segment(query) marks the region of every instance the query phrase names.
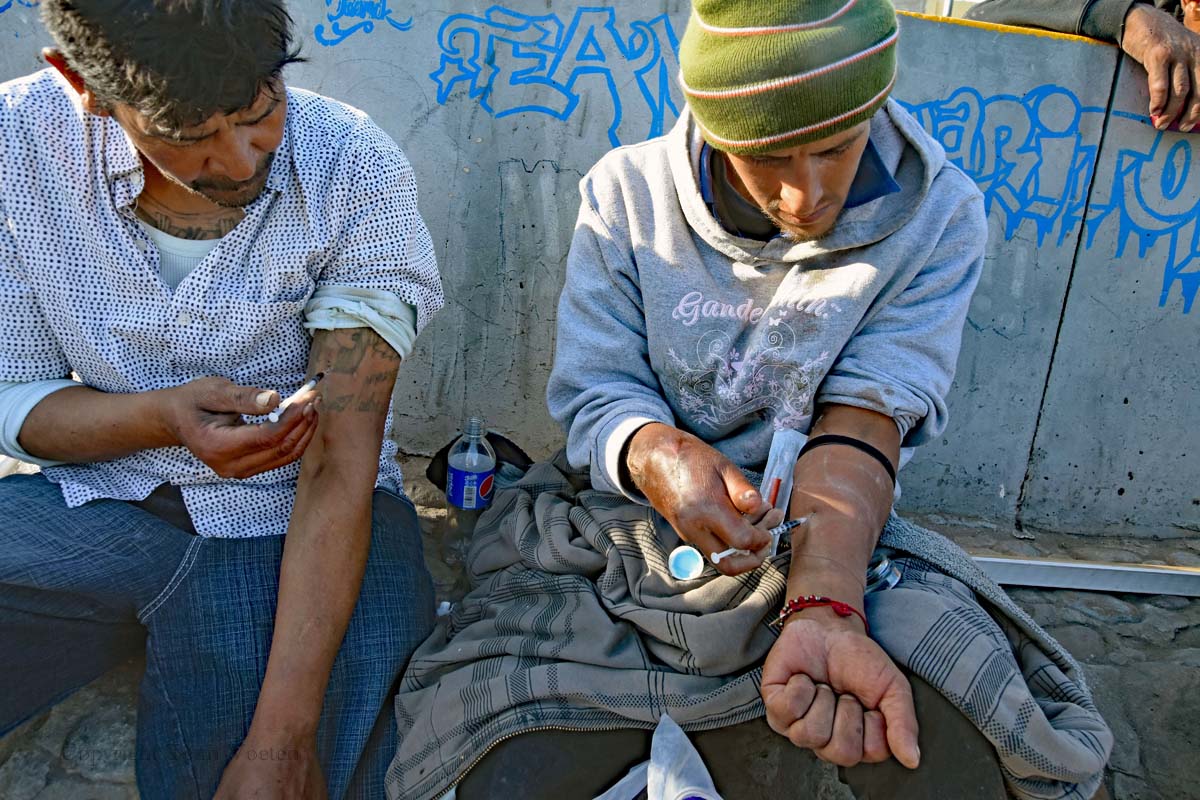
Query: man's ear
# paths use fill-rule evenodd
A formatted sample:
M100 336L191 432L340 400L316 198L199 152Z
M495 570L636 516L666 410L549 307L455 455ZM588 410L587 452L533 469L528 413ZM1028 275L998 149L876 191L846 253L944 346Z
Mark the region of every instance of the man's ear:
M88 88L79 74L70 67L61 51L56 48L43 48L41 54L44 60L57 70L80 96L84 109L90 113L99 116L110 116L109 111L101 106L96 100L94 95Z

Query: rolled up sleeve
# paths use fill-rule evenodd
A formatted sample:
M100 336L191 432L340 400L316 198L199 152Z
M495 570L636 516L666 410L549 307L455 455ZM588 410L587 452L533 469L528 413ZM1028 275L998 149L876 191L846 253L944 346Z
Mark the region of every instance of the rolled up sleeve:
M396 306L380 293L390 294L415 312L414 334L419 333L443 305L444 297L431 237L418 209L416 180L411 164L391 139L371 123L360 134L351 152L338 244L331 260L318 277L315 313L321 313L321 304L340 291L343 297L384 316ZM366 292L348 299L346 289Z

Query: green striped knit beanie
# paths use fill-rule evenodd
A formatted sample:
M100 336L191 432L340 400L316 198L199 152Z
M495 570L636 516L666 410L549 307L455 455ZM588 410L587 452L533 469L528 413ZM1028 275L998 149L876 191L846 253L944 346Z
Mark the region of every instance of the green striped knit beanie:
M743 155L759 154L783 149L829 137L869 119L885 101L895 82L897 23L891 0L693 0L692 14L680 47L681 84L689 105L705 139L716 149Z

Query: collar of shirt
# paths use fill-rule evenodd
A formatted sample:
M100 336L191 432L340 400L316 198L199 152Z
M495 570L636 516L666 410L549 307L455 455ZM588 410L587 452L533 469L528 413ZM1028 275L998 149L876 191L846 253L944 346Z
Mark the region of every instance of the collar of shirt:
M144 187L144 171L140 153L118 122L112 116L93 118L100 126L104 169L113 202L118 209L124 209L134 204ZM289 131L291 114L290 108L280 144L276 151L267 178L266 189L272 192L282 192L286 190L291 172L290 166L291 150ZM264 191L260 197L267 195L269 191Z
M886 166L873 142L869 138L843 208L855 208L900 191L900 186ZM730 233L741 235L739 227L720 212L714 188L713 159L715 152L706 142L702 147L700 158L699 180L702 197L715 217ZM749 203L735 191L735 200L742 199L749 208Z

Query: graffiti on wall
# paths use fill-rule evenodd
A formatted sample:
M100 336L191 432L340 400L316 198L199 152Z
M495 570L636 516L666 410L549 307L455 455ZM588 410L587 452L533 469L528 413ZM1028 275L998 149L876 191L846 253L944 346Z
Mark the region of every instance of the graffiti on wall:
M1105 108L1084 106L1070 90L1047 83L1023 95L984 95L971 87L960 88L945 98L906 106L943 146L949 158L975 180L984 195L988 214L1000 222L1006 241L1032 232L1038 246L1064 244L1084 222L1084 248L1096 248L1102 230L1106 241L1115 241L1115 256L1145 258L1152 249L1166 254L1159 304L1164 307L1177 289L1182 294L1184 314L1190 312L1200 287L1200 166L1193 165L1191 144L1178 135L1156 132L1147 148L1126 147L1117 152L1114 173L1096 175L1097 139L1104 122ZM1110 117L1107 141L1146 143L1148 130L1143 116L1115 110Z
M1072 241L1083 223L1085 249L1096 245L1100 231L1113 231L1103 241L1115 241L1115 257L1166 252L1160 303L1165 306L1175 290L1182 293L1185 314L1190 311L1200 290L1200 166L1192 163L1190 143L1157 131L1147 149L1125 148L1117 156L1115 174L1097 176L1098 140L1106 108L1084 105L1069 88L1047 83L1023 95L987 95L966 86L941 99L905 105L946 150L949 158L976 181L985 197L988 213L999 221L1006 241L1028 235L1040 246L1060 246ZM678 38L667 15L622 23L613 7L581 7L568 19L555 14L531 15L494 5L480 15L461 13L448 16L438 31L439 63L430 77L436 84L439 104L461 91L496 118L525 113L542 114L564 123L582 113L606 128L613 147L664 134L684 106L676 85ZM1114 112L1110 118L1109 141L1145 142L1149 130L1138 115ZM1120 136L1119 123L1131 126L1127 136Z
M314 36L317 42L324 46L335 46L357 33L370 34L379 23L385 23L398 31L406 31L412 28L413 20L411 16L406 19L400 20L393 17L393 10L388 4L388 0L324 0L327 8L326 22L317 24L314 29Z
M676 84L678 40L666 14L621 25L613 7L579 7L566 22L556 14L528 15L493 5L481 15L457 14L448 17L439 29L440 63L430 77L438 85L438 102L444 104L456 90L463 90L487 112L498 118L520 113L541 113L565 122L578 112L606 125L609 141L614 146L664 134L683 108ZM629 102L643 102L648 115L624 113Z
M974 179L983 193L989 214L1000 218L1007 241L1012 239L1025 224L1035 230L1038 247L1050 242L1060 246L1074 231L1086 211L1087 197L1098 148L1086 143L1080 127L1086 114L1098 113L1102 119L1105 109L1082 106L1074 94L1060 86L1044 85L1021 97L1010 95L985 96L972 87L959 88L947 97L920 104L904 104L928 132L943 145L949 159Z
M1190 312L1200 292L1200 165L1194 164L1192 143L1187 135L1156 132L1148 149L1124 147L1117 151L1112 179L1097 183L1090 206L1085 245L1091 249L1099 231L1109 229L1116 240L1115 257L1145 260L1153 249L1158 258L1165 251L1166 258L1159 300L1159 306L1165 306L1177 287L1182 296L1184 313ZM1114 111L1109 123L1108 138L1116 142L1144 141L1148 129L1145 116Z
M36 7L38 3L38 0L0 0L0 15L15 5L30 8Z

